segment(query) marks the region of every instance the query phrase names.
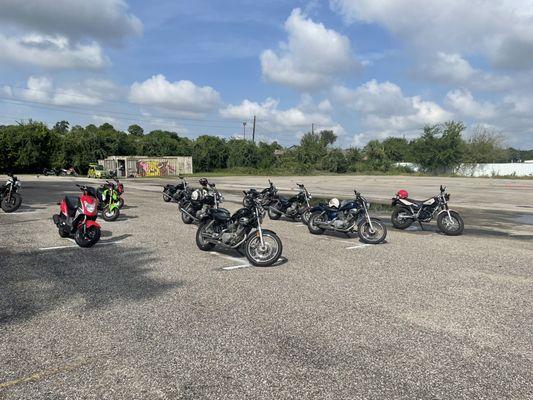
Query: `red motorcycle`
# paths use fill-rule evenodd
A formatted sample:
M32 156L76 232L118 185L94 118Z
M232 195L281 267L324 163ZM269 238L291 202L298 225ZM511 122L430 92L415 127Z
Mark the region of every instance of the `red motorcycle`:
M118 193L119 199L119 208L122 209L125 203L124 200L124 185L116 178L114 178L114 179L116 183L116 188Z
M75 196L67 196L59 203L60 207L60 213L53 216L53 220L58 228L59 236L63 238L69 237L73 235L76 243L81 247L91 247L99 241L101 234L101 226L96 222L98 210L98 203L96 190L91 187L77 185L83 193L81 197Z

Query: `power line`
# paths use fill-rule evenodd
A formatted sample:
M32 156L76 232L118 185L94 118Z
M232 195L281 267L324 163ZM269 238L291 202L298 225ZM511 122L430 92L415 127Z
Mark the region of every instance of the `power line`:
M49 94L56 94L58 93L70 97L84 99L90 98L92 96L86 95L79 95L71 93L58 89L53 90L33 89L17 86L15 86L0 82L0 86L18 89L26 91ZM116 100L108 99L103 99L96 97L92 97L95 99L103 103L112 103L132 106L133 105L144 107L157 107L157 105L144 104L140 103L136 103L125 101ZM179 119L183 120L196 121L217 122L222 123L226 123L229 121L222 119L214 119L196 118L180 117ZM31 102L31 100L23 99L12 99L15 100L19 100ZM165 118L174 119L172 117L159 116L159 118ZM123 114L136 115L138 114L125 113ZM1 97L0 98L5 99L9 99L11 98ZM41 102L37 102L35 103L44 104Z
M104 116L109 115L118 120L131 121L136 122L141 121L163 125L156 120L163 119L171 121L179 122L180 126L187 127L213 128L232 129L232 126L211 125L201 124L194 124L187 122L181 122L181 119L168 117L152 116L147 117L145 116L140 117L135 114L118 112L105 110L100 110L94 109L88 112L78 107L72 107L51 105L24 100L14 100L0 97L1 102L19 105L34 108L71 113L90 116L99 116L95 114L104 114ZM135 116L135 118L130 118L115 115L119 114Z

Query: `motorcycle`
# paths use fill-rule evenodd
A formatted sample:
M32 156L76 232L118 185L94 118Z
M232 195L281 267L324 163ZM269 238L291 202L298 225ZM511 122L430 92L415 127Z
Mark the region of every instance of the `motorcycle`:
M59 203L60 207L60 213L53 215L53 220L58 229L59 237L66 238L74 235L75 242L81 247L91 247L99 241L101 234L101 226L96 222L98 211L98 202L96 190L91 187L77 185L83 193L81 197L75 196L65 196L63 200Z
M269 266L275 263L280 257L282 253L282 243L275 232L262 228L261 224L263 220L265 212L261 204L259 193L253 189L245 193L245 197L248 197L247 205L231 215L228 210L212 208L202 215L196 235L196 243L199 249L206 251L212 250L217 244L240 251L244 250L244 254L252 266Z
M422 222L429 222L436 217L439 230L445 234L451 236L456 236L461 235L464 229L464 221L458 212L450 209L448 203L451 196L447 191L446 187L441 185L439 194L426 200L421 201L410 199L407 191L403 190L398 191L392 201L392 206L395 207L391 216L391 221L394 227L398 229L406 229L415 221L419 223L421 229L423 229Z
M173 185L169 184L165 185L163 191L163 202L175 202L179 203L183 196L189 191L187 182L184 177L180 176L178 177L181 181L177 185Z
M303 223L307 225L309 221L311 207L309 201L312 197L303 184L297 184L299 188L299 193L288 199L282 196L276 196L268 207L268 214L271 220L278 220L282 216L290 218L294 220L300 219Z
M123 208L125 203L124 198L124 185L117 179L119 178L114 178L114 180L116 184L116 188L118 195L119 209L121 209Z
M203 187L190 192L186 192L186 196L184 196L180 202L179 208L182 217L182 221L186 224L198 223L203 215L210 209L220 209L219 204L224 200L222 195L216 190L216 186L213 182L202 186Z
M98 210L102 212L102 216L104 220L110 222L114 221L119 218L120 212L120 207L119 194L117 189L115 183L108 181L105 182L107 183L99 187L96 191L98 202Z
M387 233L386 226L378 219L370 216L368 211L370 207L370 203L361 194L354 190L355 198L344 202L340 203L338 199L333 199L327 204L322 203L312 208L308 226L310 233L315 234L322 234L326 230L340 232L347 234L357 232L361 241L368 244L379 244L385 240Z
M53 168L52 169L44 168L42 174L45 176L57 176L59 173L59 171Z
M16 176L12 174L8 174L8 179L5 185L0 186L0 207L4 212L9 213L16 211L21 205L22 201L22 196L18 193L21 188L21 183Z

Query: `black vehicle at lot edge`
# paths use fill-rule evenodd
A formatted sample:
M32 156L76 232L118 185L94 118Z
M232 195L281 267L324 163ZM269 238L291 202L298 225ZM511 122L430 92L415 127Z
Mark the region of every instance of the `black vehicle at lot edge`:
M17 177L12 174L8 174L8 179L5 184L0 187L0 204L1 208L4 212L9 213L16 211L20 206L22 202L22 197L19 192L21 188L21 184Z
M189 192L188 184L184 177L180 175L178 177L181 181L174 185L168 184L164 186L163 191L163 201L168 202L175 202L179 203L182 198Z
M360 194L354 189L355 199L346 201L341 204L338 199L333 199L327 204L322 203L312 208L308 226L310 233L315 234L322 234L326 230L340 232L347 234L357 232L362 242L369 244L379 244L385 240L387 233L386 226L378 219L370 216L368 210L371 204Z
M284 216L296 220L300 220L305 224L307 224L309 220L311 207L309 201L312 197L303 184L297 183L299 189L299 193L289 198L277 195L277 190L276 189L268 205L268 214L271 220L277 220ZM272 187L274 185L269 181Z
M441 185L439 194L426 200L421 201L410 199L407 191L403 190L398 191L392 201L392 206L395 208L391 216L391 221L394 227L400 229L407 229L414 221L418 222L423 229L421 222L429 222L436 217L438 227L445 235L456 236L461 235L464 229L464 221L458 212L450 209L448 203L450 196L445 187Z
M282 243L276 233L270 230L264 229L261 225L265 212L261 204L260 195L254 188L244 193L247 199L246 206L240 209L231 215L228 210L211 208L201 217L196 236L197 246L202 250L207 251L213 249L216 244L243 251L250 264L256 266L269 266L275 263L280 257L282 253Z

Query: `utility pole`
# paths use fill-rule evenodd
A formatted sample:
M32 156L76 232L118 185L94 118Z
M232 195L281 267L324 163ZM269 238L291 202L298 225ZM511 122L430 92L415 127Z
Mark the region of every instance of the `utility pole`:
M256 125L256 117L254 114L253 124L252 139L253 143L255 143L255 139Z
M243 122L243 130L244 140L246 140L246 128L247 122Z
M313 135L314 133L314 123L312 123L312 130L311 131Z

